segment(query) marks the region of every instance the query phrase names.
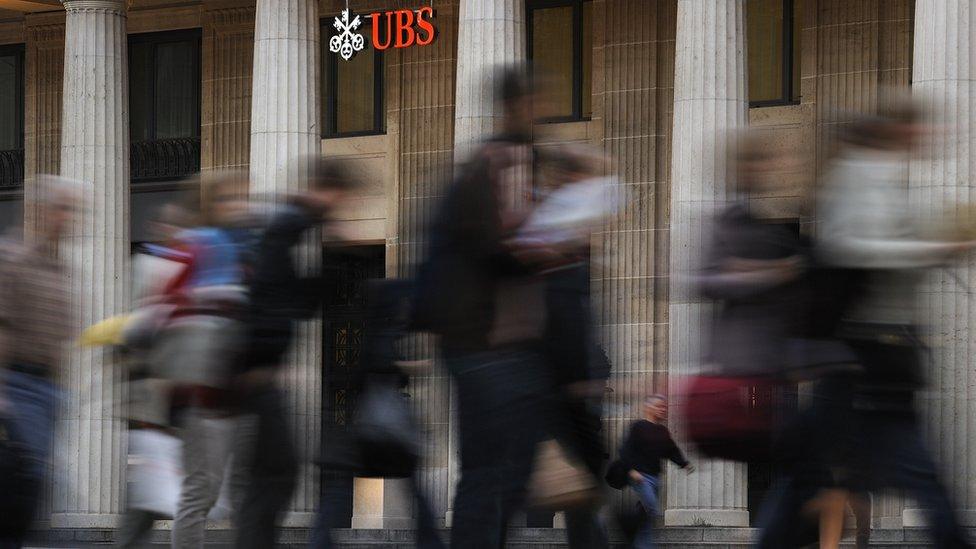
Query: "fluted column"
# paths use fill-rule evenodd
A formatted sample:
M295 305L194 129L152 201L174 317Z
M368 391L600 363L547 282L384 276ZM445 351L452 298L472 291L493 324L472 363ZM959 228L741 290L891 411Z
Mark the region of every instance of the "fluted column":
M967 0L918 0L916 4L912 94L926 101L928 120L947 130L946 136L932 135L921 154L912 159L910 167L910 194L915 204L932 216L942 216L945 208L972 204L972 182L976 177L976 113L971 102L976 95L976 74L971 70L976 62L976 43L970 35L976 28L976 8ZM976 307L976 297L969 292L976 279L976 263L971 259L954 269L955 277L944 268L933 272L923 289L922 300L923 322L931 329L933 338L927 373L931 384L918 400L924 416L928 440L965 525L976 526L976 421L976 403L971 390L976 383L974 335L970 319ZM924 516L912 502L905 506L904 521L906 526L924 525Z
M497 130L502 114L495 100L498 73L497 68L525 61L525 10L523 0L461 0L459 10L454 144L455 142L455 161L462 161L473 145Z
M318 4L316 0L258 0L255 13L254 66L252 96L250 170L252 195L262 198L305 189L310 166L298 160L320 153L321 144L319 121L319 31ZM322 380L321 319L301 324L294 341L283 380L290 393L295 440L304 466L319 452L321 417L321 386ZM300 477L291 509L298 513L312 513L318 504L318 492L313 469L306 467ZM303 269L319 269L321 261L321 237L317 230L301 246L298 260Z
M426 255L427 229L446 186L450 182L453 142L456 62L457 0L434 0L433 6L437 14L438 38L428 46L401 49L397 67L399 88L394 95L387 95L390 112L397 105L396 116L389 116L388 134L396 136L399 149L397 164L398 195L397 200L397 237L394 246L388 246L388 259L388 272L404 278L416 277L416 269ZM444 368L436 367L411 377L410 395L425 434L425 459L418 474L420 485L429 499L432 510L439 524L446 519L454 489L450 482L450 469L452 462L450 412L450 380ZM415 336L404 342L403 352L410 358L434 357L436 345L431 336Z
M81 325L89 325L125 310L128 304L129 208L129 143L125 0L65 0L66 21L60 174L83 181L83 210L74 223L61 252L70 268L70 281ZM120 400L112 354L102 349L80 349L73 346L62 382L67 394L58 418L58 443L53 522L56 526L107 526L122 509L124 486L125 445L123 426L113 405Z
M684 278L700 267L704 249L711 237L710 218L726 203L734 170L727 160L728 132L747 125L747 81L745 49L745 0L679 0L677 10L672 166L669 331L669 372L678 376L696 371L700 364L700 351L706 347L713 309ZM668 476L666 523L676 525L702 524L736 526L747 526L746 493L747 474L745 465L700 459L695 473L687 475L671 466Z
M499 129L503 113L495 98L500 68L525 61L525 10L523 0L460 0L459 6L455 92L454 155L455 163L463 162L474 147ZM459 455L456 402L451 394L448 484L453 495L458 479ZM450 522L453 509L453 496L449 501L446 519Z

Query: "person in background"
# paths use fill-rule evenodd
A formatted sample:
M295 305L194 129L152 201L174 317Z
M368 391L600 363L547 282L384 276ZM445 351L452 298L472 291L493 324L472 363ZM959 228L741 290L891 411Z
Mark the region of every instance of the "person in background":
M543 229L543 219L533 215L523 228L526 237L547 240L563 257L561 264L554 264L545 274L546 327L543 346L546 363L550 369L555 388L552 398L552 423L549 428L555 438L579 459L594 478L601 478L606 453L602 441L602 406L610 371L610 364L595 338L590 297L590 242L593 231L603 223L609 209L600 205L612 191L611 178L600 177L602 158L584 147L563 147L539 157L545 187L537 193L560 202ZM605 526L601 523L596 506L566 509L567 538L571 548L607 547L608 541ZM559 199L560 189L564 195L574 190L593 191L581 193L586 196L582 204ZM539 207L534 214L543 214L550 208Z
M155 520L173 519L174 509L163 511L163 500L169 501L170 486L164 485L168 479L178 480L175 473L181 469L178 453L179 440L170 434L172 427L170 404L172 382L153 373L148 357L157 333L174 308L166 302L165 290L185 267L186 255L173 248L176 235L188 227L190 212L173 202L163 206L149 228L154 242L141 245L132 259L134 309L126 324L120 349L128 371L127 409L129 450L126 507L120 522L116 545L125 549L144 546Z
M457 390L460 449L460 477L455 496L451 548L496 548L504 546L508 523L524 502L536 448L545 426L543 400L552 392L548 372L539 349L545 327L544 284L540 273L551 256L547 250L513 241L518 229L532 210L533 176L532 116L533 89L522 67L515 67L501 74L498 99L504 111L501 133L477 148L465 164L459 167L432 225L429 256L418 275L418 290L414 300L414 327L439 334L442 353Z
M862 277L835 333L852 350L862 370L846 384L846 414L828 426L832 431L831 444L846 450L844 486L853 492L899 489L915 498L928 513L934 546L941 548L971 546L961 529L947 493L938 478L936 466L923 441L913 397L924 384L922 354L924 347L915 324L918 287L928 269L948 264L973 251L976 242L926 235L922 217L911 208L906 184L908 157L919 153L918 137L934 130L922 123L920 106L911 100L894 97L878 116L861 119L851 126L845 138L844 148L828 171L818 204L819 221L817 250L825 262L836 268L859 273Z
M61 237L70 226L81 198L80 183L54 176L40 175L37 180L38 192L38 219L42 221L36 230L27 234L23 242L8 240L0 244L0 416L3 420L5 449L2 466L5 473L0 482L0 548L21 548L41 498L43 485L48 474L59 394L55 381L59 376L58 368L64 357L66 344L73 331L70 290L66 269L57 258L56 250Z
M275 524L291 497L298 470L298 460L285 407L284 396L275 379L286 358L286 353L295 334L297 321L312 318L320 307L322 282L320 275L301 275L296 271L294 254L305 234L326 222L355 184L344 165L336 161L316 158L299 160L310 164L310 178L305 192L291 196L272 215L254 253L249 285L250 301L246 315L246 343L237 380L241 412L252 417L255 421L241 442L248 447L245 468L247 472L246 486L238 513L236 547L262 549L274 546Z
M407 389L411 375L427 371L433 366L429 360L402 360L400 343L409 333L406 327L406 312L410 293L411 281L394 279L376 279L368 281L366 289L367 305L363 352L354 384L359 395L365 395L370 389L370 384L383 384L395 387L400 393ZM419 471L415 470L409 479L416 507L416 546L420 549L443 549L445 545L438 534L435 516L431 508L430 502L420 483ZM329 549L335 546L329 530L330 510L324 497L320 503L316 523L309 545L310 549ZM336 440L344 434L335 437L327 433L323 435L323 456L330 451L343 452L342 444L352 445L351 460L363 460L363 450L357 448L352 440ZM387 456L368 456L371 462L377 459L397 459ZM363 463L352 463L352 468L361 467ZM343 466L344 474L355 474ZM323 471L330 469L330 464L324 463ZM340 469L332 464L331 470Z
M241 189L246 187L246 179L230 172L203 181L199 226L177 233L177 249L185 253L186 265L181 274L175 277L166 293L174 308L154 347L152 361L175 385L171 396L176 421L182 441L184 478L173 528L172 543L174 548L197 548L203 546L207 516L218 500L232 452L234 425L230 390L233 366L238 360L243 337L242 318L247 302L241 244L230 229L246 207Z
M643 419L637 421L631 426L620 452L620 459L629 469L629 484L638 497L645 514L645 518L637 533L633 545L637 549L648 549L654 546L653 539L653 521L661 512L658 496L662 459L669 460L689 473L695 470L678 447L664 423L667 417L667 399L662 395L655 394L645 398L643 402Z

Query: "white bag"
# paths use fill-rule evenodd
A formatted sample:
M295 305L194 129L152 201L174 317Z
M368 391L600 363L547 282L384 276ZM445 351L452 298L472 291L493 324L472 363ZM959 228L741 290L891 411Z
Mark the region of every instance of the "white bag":
M155 512L168 517L175 516L183 477L181 465L181 442L178 438L154 429L139 429L129 431L128 484L128 508Z

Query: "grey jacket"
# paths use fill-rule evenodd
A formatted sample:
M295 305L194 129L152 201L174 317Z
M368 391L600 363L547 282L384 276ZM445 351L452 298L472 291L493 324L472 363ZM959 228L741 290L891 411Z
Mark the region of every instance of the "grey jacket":
M796 331L802 298L800 281L784 283L768 281L730 271L724 266L732 258L763 260L784 259L801 253L801 242L798 234L783 224L765 223L751 216L743 204L733 204L717 219L713 241L704 269L698 280L701 292L718 303L721 310L717 312L705 365L725 375L763 375L780 373L787 367L790 350L790 338Z

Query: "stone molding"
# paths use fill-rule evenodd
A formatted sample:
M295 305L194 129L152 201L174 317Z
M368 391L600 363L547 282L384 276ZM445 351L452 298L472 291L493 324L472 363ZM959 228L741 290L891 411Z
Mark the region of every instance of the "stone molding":
M64 0L63 3L66 12L93 12L117 14L124 16L131 1L123 0Z

